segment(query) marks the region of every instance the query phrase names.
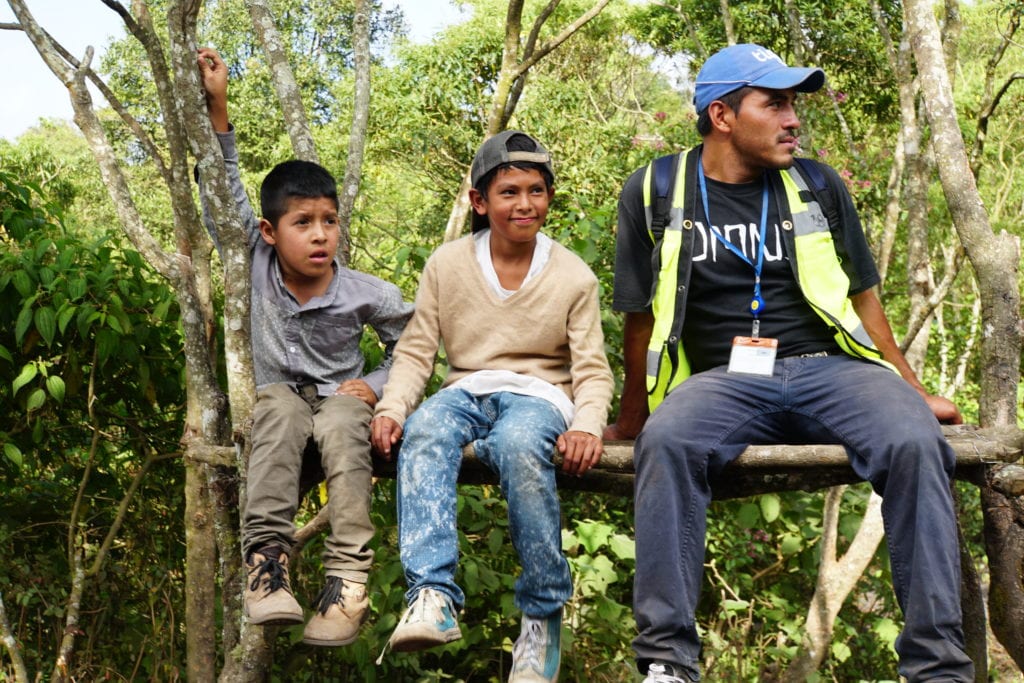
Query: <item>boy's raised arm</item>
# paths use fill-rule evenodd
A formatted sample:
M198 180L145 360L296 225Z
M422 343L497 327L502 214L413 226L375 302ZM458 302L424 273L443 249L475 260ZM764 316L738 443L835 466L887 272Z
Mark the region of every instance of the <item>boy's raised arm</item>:
M238 164L238 156L228 116L227 101L228 70L225 63L217 51L211 48L204 47L197 50L197 61L206 98L211 123L215 131L223 153L226 171L235 203L247 232L250 248L259 238L259 221L250 203L239 173ZM220 244L217 232L217 226L212 223L202 192L200 195L203 211L203 221L219 251ZM202 185L202 178L197 169L197 179Z
M215 131L219 133L225 133L229 131L229 124L227 108L227 93L228 73L226 64L217 52L211 48L203 47L198 50L197 59L203 86L205 92L209 115Z

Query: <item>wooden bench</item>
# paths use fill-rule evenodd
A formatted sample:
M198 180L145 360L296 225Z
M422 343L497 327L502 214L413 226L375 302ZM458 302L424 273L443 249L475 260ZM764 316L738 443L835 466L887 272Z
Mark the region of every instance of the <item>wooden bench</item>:
M770 446L751 446L735 461L726 468L724 473L713 486L713 496L718 499L740 498L763 493L796 490L812 491L837 485L861 482L850 465L844 447L836 445L774 445ZM943 426L943 432L957 456L956 478L979 483L986 464L1011 463L1020 458L1024 444L1024 433L1016 429L980 429L972 425ZM599 464L581 478L558 474L559 487L569 490L580 490L632 497L634 474L632 440L605 443L605 452ZM487 467L476 459L471 447L466 448L459 478L461 484L497 484L497 479ZM375 460L374 472L377 477L395 478L395 463Z

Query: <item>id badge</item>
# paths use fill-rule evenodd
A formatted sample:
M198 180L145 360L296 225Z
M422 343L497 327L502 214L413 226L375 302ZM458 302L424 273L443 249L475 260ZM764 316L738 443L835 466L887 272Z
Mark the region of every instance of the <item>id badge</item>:
M769 377L773 375L774 364L777 352L778 339L762 337L757 338L738 336L733 341L728 368L728 372L756 375Z

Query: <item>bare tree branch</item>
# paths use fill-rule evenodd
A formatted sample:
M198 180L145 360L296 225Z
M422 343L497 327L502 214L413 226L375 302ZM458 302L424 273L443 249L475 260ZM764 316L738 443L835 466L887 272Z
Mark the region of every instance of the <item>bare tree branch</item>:
M348 263L350 258L350 229L351 219L360 185L369 117L371 90L370 25L372 6L368 0L356 0L353 27L355 81L352 123L350 129L345 173L343 178L339 200L339 221L342 233L341 251L344 263Z
M278 30L273 13L267 0L246 0L255 33L263 49L272 74L272 79L283 113L286 127L292 146L297 158L315 162L319 160L301 98L301 94L292 69L288 61L283 38Z
M21 649L11 629L4 604L2 594L0 592L0 639L10 658L13 669L14 669L15 683L29 683L29 676L21 653Z

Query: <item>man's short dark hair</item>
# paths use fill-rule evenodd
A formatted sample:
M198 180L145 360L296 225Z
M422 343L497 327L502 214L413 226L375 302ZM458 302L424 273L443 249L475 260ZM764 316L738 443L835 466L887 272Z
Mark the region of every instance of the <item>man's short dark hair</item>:
M748 86L745 86L721 96L718 100L730 108L738 116L743 99L754 89ZM708 112L709 106L698 114L696 125L698 134L702 137L709 135L712 129L710 118Z
M287 210L289 200L294 197L307 198L316 198L325 197L331 200L337 209L339 203L335 179L328 171L316 163L300 160L289 160L276 165L266 176L261 184L260 197L262 218L267 219L274 227Z

